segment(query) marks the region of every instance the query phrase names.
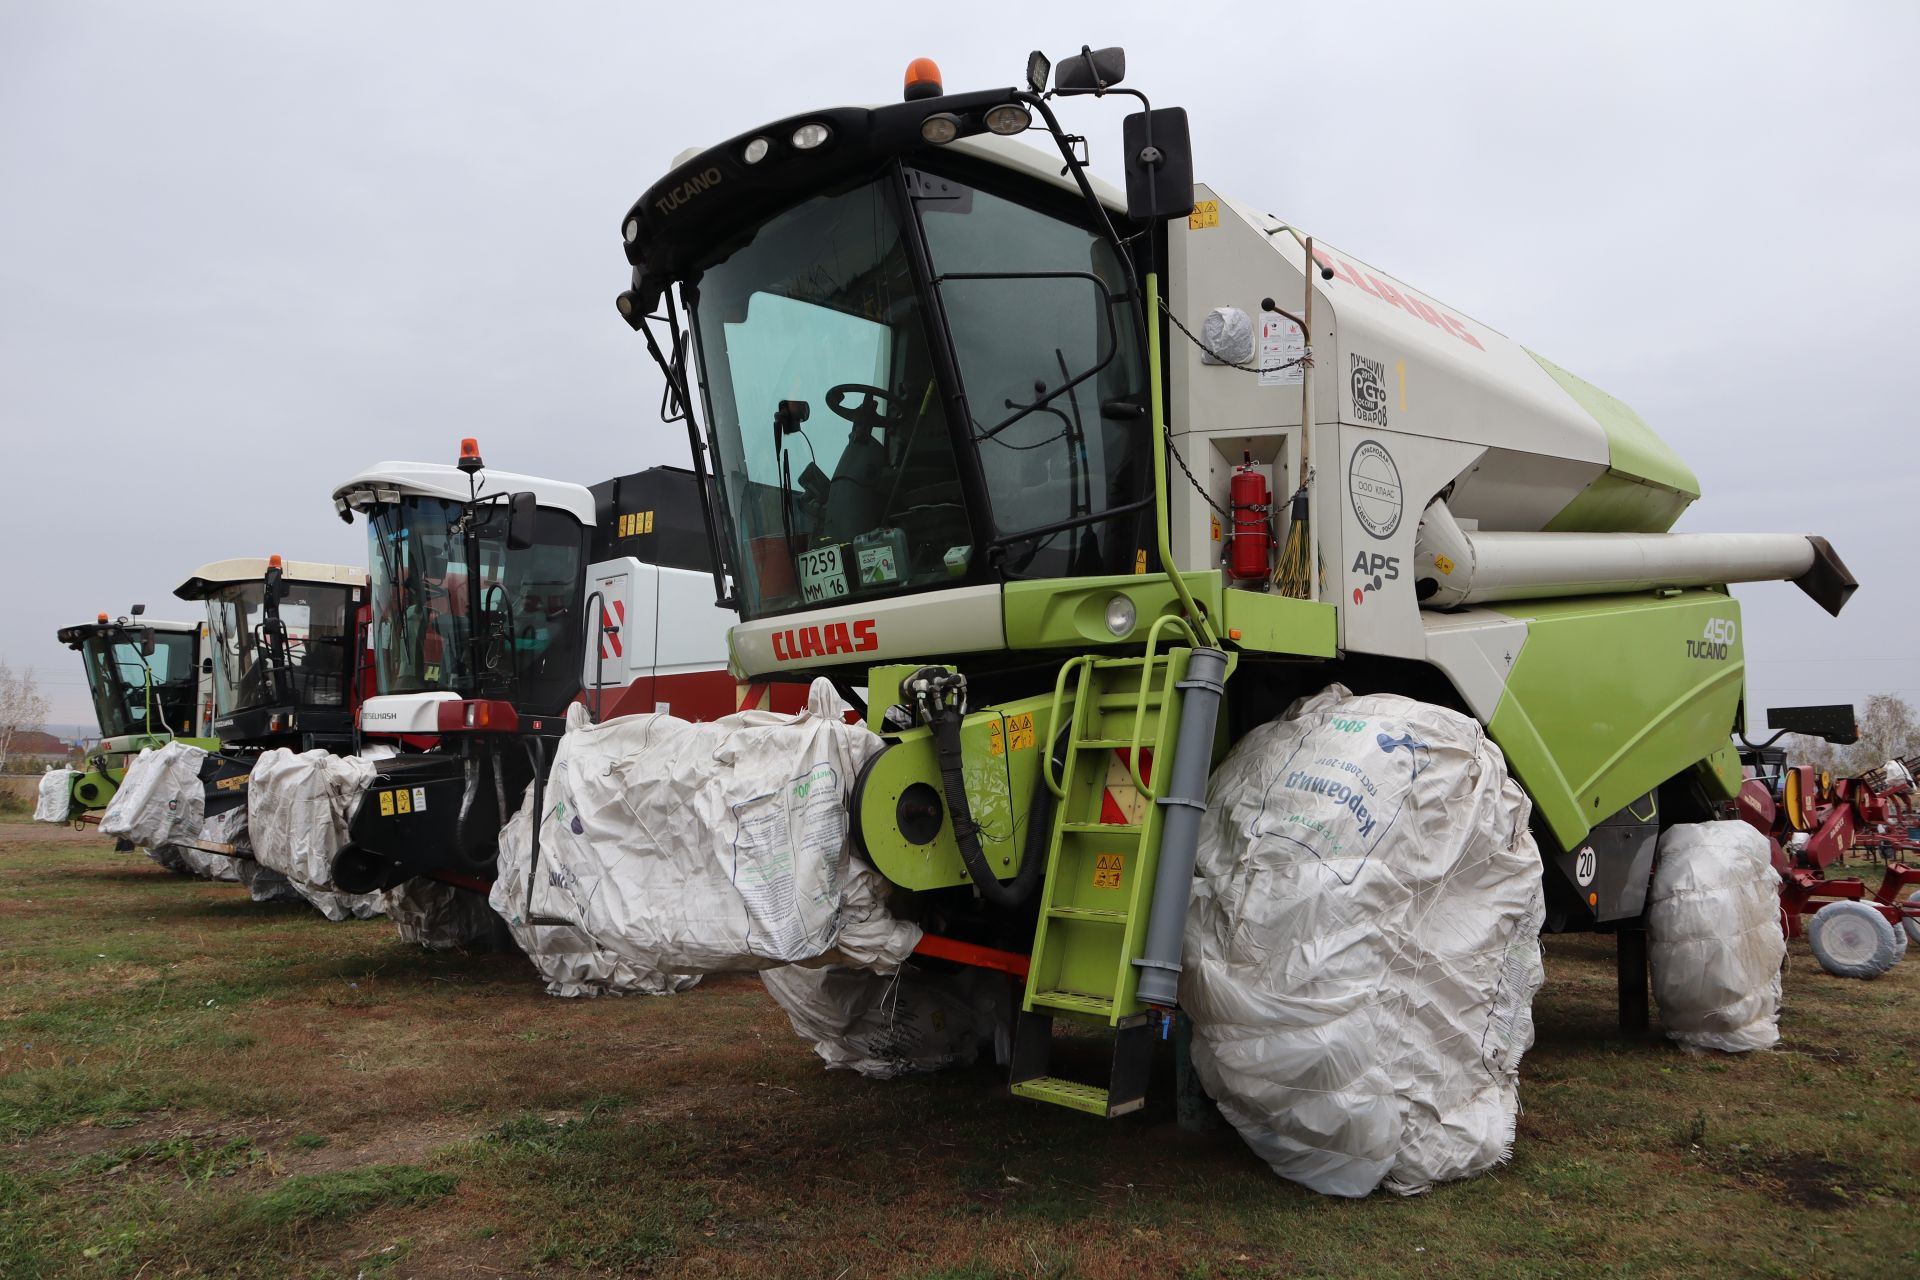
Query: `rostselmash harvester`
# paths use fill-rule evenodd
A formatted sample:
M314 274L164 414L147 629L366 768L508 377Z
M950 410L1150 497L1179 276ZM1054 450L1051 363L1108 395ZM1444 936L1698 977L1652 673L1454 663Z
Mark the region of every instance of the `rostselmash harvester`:
M421 875L480 890L493 879L499 832L547 761L576 701L594 718L665 709L690 719L709 719L740 707L737 685L725 668L727 615L712 606L710 554L690 472L658 467L588 486L486 469L475 441L466 440L457 465L381 462L346 481L333 495L342 519L365 518L370 544L369 600L374 689L359 708L360 733L399 739L402 751L376 762L377 775L352 819L349 844L334 859L333 882L349 892L371 892Z
M59 629L57 639L81 655L101 737L70 781L68 820L96 820L115 794L131 759L144 750L177 740L212 751L220 745L210 726L212 703L210 676L203 669L204 625L146 619L144 605L135 604L129 614L114 618L102 612L94 622Z
M1623 1020L1645 1023L1644 909L1659 831L1710 817L1739 790L1744 638L1728 583L1789 580L1836 613L1855 583L1820 537L1669 533L1699 490L1688 466L1626 405L1481 323L1277 218L1194 182L1186 116L1121 85L1125 57L1113 48L1049 63L1036 53L1023 86L946 94L931 62L913 64L902 103L794 114L681 157L621 219L632 284L616 301L667 379L666 421L685 423L716 548L719 602L740 614L730 643L738 675L754 680L823 676L868 698L869 722L888 741L853 789L856 844L930 929L920 951L1026 975L1012 1056L1015 1093L1109 1116L1141 1106L1152 1025L1176 1005L1183 925L1210 767L1231 743L1329 682L1436 702L1482 721L1532 800L1552 929L1618 933ZM1099 184L1054 110L1067 97L1134 98L1122 130L1125 191ZM1058 1018L1114 1030L1113 1070L1105 1088L1052 1076L1047 1055Z

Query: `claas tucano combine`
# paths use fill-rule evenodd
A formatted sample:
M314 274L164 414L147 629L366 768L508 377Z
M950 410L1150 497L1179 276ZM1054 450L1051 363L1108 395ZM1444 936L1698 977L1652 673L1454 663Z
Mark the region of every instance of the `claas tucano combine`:
M1447 705L1482 721L1531 797L1553 930L1619 931L1624 1018L1645 1019L1644 904L1659 830L1715 816L1739 789L1745 643L1729 583L1788 580L1836 614L1855 584L1826 541L1798 534L1673 534L1699 487L1687 465L1629 407L1511 339L1336 247L1194 180L1186 114L1123 86L1123 52L1082 50L1053 68L1035 53L1022 86L947 94L930 62L913 64L902 103L807 111L684 155L621 219L632 285L616 302L667 378L666 421L685 423L715 545L718 602L740 613L730 641L736 676L751 680L825 677L864 701L886 744L852 789L854 841L933 934L921 950L1025 976L1012 1054L1015 1093L1109 1116L1140 1106L1151 1039L1177 1004L1182 930L1210 768L1239 737L1330 682ZM1124 97L1124 192L1098 182L1055 107L1083 98ZM1048 1048L1062 1018L1113 1029L1113 1066L1105 1087L1052 1076Z

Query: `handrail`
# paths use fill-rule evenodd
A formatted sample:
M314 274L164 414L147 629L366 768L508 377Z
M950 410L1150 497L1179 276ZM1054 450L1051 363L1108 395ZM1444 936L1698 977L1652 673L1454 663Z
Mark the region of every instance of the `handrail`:
M1068 715L1077 720L1084 700L1086 678L1091 669L1092 654L1081 654L1063 663L1057 675L1053 698L1049 708L1048 732L1057 738L1068 671L1080 670L1080 680L1076 692L1073 709ZM1050 750L1042 755L1043 779L1056 798L1064 800L1066 796L1065 778L1055 778L1052 766L1052 754ZM1067 755L1070 759L1077 749L1075 744L1077 724L1069 723Z
M1178 627L1190 646L1196 643L1193 629L1180 615L1164 614L1156 619L1149 631L1136 702L1134 724L1128 747L1128 764L1131 777L1142 795L1151 798L1153 793L1141 769L1142 734L1157 650L1163 629ZM1173 672L1172 655L1169 651L1166 662L1167 674L1165 687L1161 691L1160 706L1155 740L1161 739L1173 690Z
M1171 582L1186 613L1197 624L1199 633L1208 646L1218 646L1210 621L1198 607L1174 562L1171 548L1169 499L1167 490L1166 453L1170 447L1163 401L1163 369L1160 349L1159 298L1158 272L1150 271L1145 276L1150 403L1153 441L1152 446L1156 500L1156 533L1162 568Z

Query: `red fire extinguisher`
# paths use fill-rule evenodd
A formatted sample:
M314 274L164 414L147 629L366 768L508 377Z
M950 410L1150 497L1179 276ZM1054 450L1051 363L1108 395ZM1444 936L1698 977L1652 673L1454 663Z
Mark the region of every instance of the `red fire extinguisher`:
M1270 570L1273 545L1269 486L1264 469L1252 462L1250 451L1245 451L1243 463L1235 467L1230 482L1232 526L1228 549L1228 564L1230 576L1238 581L1265 580Z

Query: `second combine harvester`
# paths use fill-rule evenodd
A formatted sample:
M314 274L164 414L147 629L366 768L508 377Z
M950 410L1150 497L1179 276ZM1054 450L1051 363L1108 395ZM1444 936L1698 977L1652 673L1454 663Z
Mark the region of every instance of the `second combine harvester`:
M1193 181L1186 116L1123 88L1120 50L1081 51L1054 77L1036 54L1024 87L946 94L929 62L910 68L905 102L797 114L680 158L622 220L633 285L617 301L669 380L669 420L685 418L716 547L715 590L740 616L730 648L744 679L827 677L848 693L863 687L887 746L865 769L850 800L855 841L897 891L917 894L950 935L1027 958L1021 1039L1064 1017L1115 1027L1122 1057L1143 1021L1172 1006L1207 773L1227 748L1301 698L1336 681L1359 693L1397 693L1466 713L1485 726L1531 799L1551 929L1620 932L1625 1016L1645 1017L1644 913L1658 832L1714 817L1742 784L1732 737L1744 722L1743 633L1728 583L1788 579L1836 614L1855 584L1822 538L1668 532L1699 491L1692 471L1631 409L1539 355L1346 253ZM1125 192L1095 182L1052 110L1060 96L1133 96L1123 135ZM1145 1072L1117 1059L1107 1092L1044 1077L1042 1049L1014 1047L1016 1092L1108 1115L1136 1107Z

